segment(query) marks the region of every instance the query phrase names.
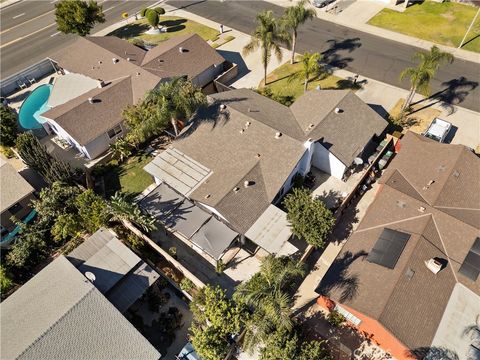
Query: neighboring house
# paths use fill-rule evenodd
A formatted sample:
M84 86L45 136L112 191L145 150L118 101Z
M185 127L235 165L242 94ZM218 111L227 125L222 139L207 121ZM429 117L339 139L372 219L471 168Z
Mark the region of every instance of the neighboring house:
M111 142L124 135L127 130L122 121L122 112L126 106L135 104L143 98L147 91L154 89L161 83L176 77L186 77L201 88L212 82L216 77L224 72L225 59L197 34L172 38L149 50L138 47L126 41L113 36L97 37L80 37L73 44L50 56L58 71L64 74L55 80L47 103L49 110L40 115L45 119L44 128L49 133L54 133L89 159L96 158L107 150Z
M13 167L4 160L0 158L0 201L1 223L1 237L0 246L3 248L9 245L19 231L19 227L11 220L12 216L21 221L28 222L35 215L35 211L31 207L30 201L34 199L33 188Z
M145 271L132 277L130 271L136 272L144 263L105 229L95 234L75 253L75 257L69 261L67 257L61 255L0 304L1 322L1 347L0 354L2 359L125 359L158 360L161 355L115 307L123 303L122 297L129 297L136 287L147 275ZM92 284L92 272L96 278ZM121 282L130 283L127 286Z
M290 108L247 89L241 89L214 94L209 97L210 104L207 109L200 111L168 149L160 154L144 168L162 188L169 187L200 209L205 217L213 214L241 235L242 240L249 239L269 252L277 253L290 235L285 213L273 205L291 188L295 175L306 175L312 165L341 179L345 171L375 137L381 135L387 125L386 121L350 91L311 91L299 98ZM166 226L174 229L177 219L184 219L188 211L165 200L163 208L157 216L162 222L171 214ZM150 212L158 212L162 194L155 194L141 204ZM202 218L197 215L191 224L195 224L193 234L202 226Z
M458 359L480 359L480 334L476 331L468 332L468 328L476 323L480 309L480 159L465 146L441 144L409 131L397 144L399 151L380 180L381 188L357 229L351 236L319 285L318 292L324 295L317 300L321 306L339 311L350 322L366 333L385 350L398 359L407 359L409 349L417 354L431 352L431 359L452 358L441 354L444 348L457 354Z

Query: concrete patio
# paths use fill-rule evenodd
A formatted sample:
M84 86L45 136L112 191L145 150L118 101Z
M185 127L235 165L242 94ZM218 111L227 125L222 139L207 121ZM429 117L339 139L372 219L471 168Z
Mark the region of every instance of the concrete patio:
M83 154L79 153L78 150L72 147L68 148L63 148L54 141L53 140L56 135L48 135L40 139L40 143L44 145L47 149L48 153L52 155L58 159L68 163L71 167L76 168L83 168L90 160L84 157Z

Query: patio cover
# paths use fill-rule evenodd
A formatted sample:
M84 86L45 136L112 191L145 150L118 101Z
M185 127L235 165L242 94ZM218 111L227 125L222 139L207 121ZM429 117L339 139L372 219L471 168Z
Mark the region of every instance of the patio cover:
M189 240L197 231L211 216L211 215L197 207L190 200L185 199L182 204L172 211L168 217L165 222L165 226L171 228L184 236Z
M99 81L80 74L70 73L56 78L48 100L49 109L65 103L97 87L99 82Z
M144 170L156 178L164 181L181 194L187 196L211 174L211 170L205 167L196 161L174 148L169 148L161 153L152 161L145 166Z
M269 205L269 206L254 224L250 228L246 233L245 236L270 253L274 254L278 253L283 246L289 239L292 235L289 222L287 220L286 213L280 209L273 205Z
M206 224L201 227L191 240L195 244L215 259L217 261L238 235L237 233L218 220L212 217Z
M180 205L183 201L184 197L175 191L166 184L162 183L158 186L140 201L140 206L153 216L158 220L164 223L172 211Z

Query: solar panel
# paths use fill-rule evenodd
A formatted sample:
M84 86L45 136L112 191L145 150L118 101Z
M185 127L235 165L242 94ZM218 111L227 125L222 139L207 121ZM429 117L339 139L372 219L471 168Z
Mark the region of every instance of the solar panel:
M388 228L384 228L377 241L367 257L367 261L392 269L394 268L410 237L410 234L405 233Z
M465 258L459 270L460 273L472 280L476 281L480 273L480 238L477 237L472 247Z

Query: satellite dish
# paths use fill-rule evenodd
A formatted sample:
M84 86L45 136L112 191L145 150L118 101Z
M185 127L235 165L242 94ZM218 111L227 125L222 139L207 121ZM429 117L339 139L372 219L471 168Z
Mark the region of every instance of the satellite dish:
M92 282L93 283L96 279L95 275L92 272L89 271L85 272L85 274L86 278Z
M357 158L353 158L355 159L353 160L356 165L362 165L364 163L362 159L359 157L355 157Z

